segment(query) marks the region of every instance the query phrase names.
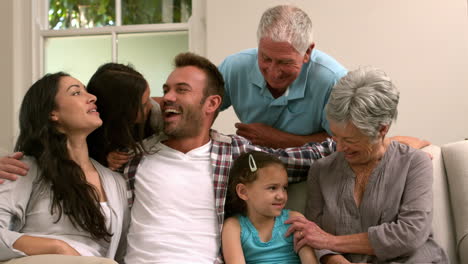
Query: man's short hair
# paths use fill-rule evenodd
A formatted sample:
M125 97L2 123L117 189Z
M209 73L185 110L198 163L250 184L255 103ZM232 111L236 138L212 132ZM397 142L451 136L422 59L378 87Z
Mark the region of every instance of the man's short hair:
M302 10L294 6L288 5L279 5L268 9L263 13L257 31L257 39L258 44L262 38L269 38L274 41L279 42L289 42L295 49L299 53L303 56L313 41L312 22L308 15Z
M190 52L181 53L176 56L174 62L176 68L184 67L189 66L193 66L198 68L203 71L206 75L207 80L207 84L203 92L204 94L202 101L203 103L208 96L215 95L219 95L222 99L224 95L224 80L222 75L219 71L216 65L204 57L198 55ZM215 119L220 109L218 107L215 117Z

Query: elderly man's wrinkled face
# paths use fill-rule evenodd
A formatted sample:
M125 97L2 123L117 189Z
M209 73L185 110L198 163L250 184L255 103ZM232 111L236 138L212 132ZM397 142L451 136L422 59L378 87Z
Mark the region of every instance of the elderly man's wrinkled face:
M289 85L291 85L296 79L300 73L303 64L309 61L310 57L308 53L300 55L291 44L287 42L275 42L268 38L262 38L259 43L258 54L258 62L260 70L274 97L277 97L283 93ZM276 92L278 96L274 96Z
M337 151L343 152L345 158L347 162L351 165L364 165L376 159L377 155L378 144L366 135L361 132L355 125L350 122L344 123L346 124L335 122L329 119L329 125L335 141L337 145Z

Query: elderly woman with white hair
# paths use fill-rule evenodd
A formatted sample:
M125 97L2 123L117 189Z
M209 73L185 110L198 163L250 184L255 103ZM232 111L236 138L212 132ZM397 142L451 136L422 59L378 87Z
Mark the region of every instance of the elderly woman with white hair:
M316 254L322 263L448 263L447 256L441 247L433 240L431 227L432 217L432 185L433 177L431 160L424 152L385 138L393 120L397 118L397 107L399 99L399 92L389 78L380 70L369 68L362 68L348 73L332 90L326 111L333 137L337 145L337 152L313 164L309 172L306 217L312 221L302 218L290 218L287 223L291 223L288 234L295 232L296 250L306 245L317 249Z

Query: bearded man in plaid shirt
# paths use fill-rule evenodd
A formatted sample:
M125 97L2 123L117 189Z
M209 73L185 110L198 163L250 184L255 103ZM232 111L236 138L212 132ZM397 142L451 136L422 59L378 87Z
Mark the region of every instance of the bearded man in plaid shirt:
M216 66L203 57L190 53L182 53L175 58L175 69L169 76L163 87L164 95L161 104L164 126L164 136L155 135L154 145L149 147L151 154L134 158L126 167L124 171L135 198L133 202L131 225L129 230L126 263L223 263L220 254L220 237L224 216L224 209L229 173L232 163L241 153L255 150L267 152L277 156L286 164L290 182L297 182L306 179L309 167L312 162L331 153L334 148L333 142L311 143L298 148L280 149L272 149L253 145L243 137L233 135L227 136L210 129L219 111L224 91L224 80Z

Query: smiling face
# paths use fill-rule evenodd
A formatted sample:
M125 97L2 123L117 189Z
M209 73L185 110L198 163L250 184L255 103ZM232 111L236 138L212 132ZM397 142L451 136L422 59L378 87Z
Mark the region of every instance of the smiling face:
M95 104L96 100L95 96L87 92L83 84L75 78L69 76L65 76L60 79L57 93L55 97L55 102L56 106L50 115L51 120L57 123L58 130L68 135L79 133L84 133L87 135L103 124L100 118Z
M364 165L378 158L378 152L380 145L377 143L371 143L374 142L380 142L381 136L377 140L371 141L371 139L360 131L355 125L348 121L346 124L339 123L329 120L329 126L337 145L337 151L343 152L345 158L350 165Z
M245 184L240 184L239 192L239 197L245 201L247 206L247 215L250 219L267 218L275 217L280 215L283 208L284 208L288 198L287 193L288 180L286 171L283 166L276 164L272 164L259 169L257 173L257 179L251 183Z
M301 71L303 64L309 61L310 56L313 46L303 55L299 54L289 42L275 42L268 38L262 38L259 43L258 54L258 62L260 70L273 95L277 92L280 96L286 89L290 85L296 80Z
M203 92L206 86L206 74L201 70L193 66L187 66L176 68L169 76L163 87L164 96L163 97L162 108L164 123L164 133L171 137L177 138L188 137L198 135L203 128L204 109L205 103L203 100Z

